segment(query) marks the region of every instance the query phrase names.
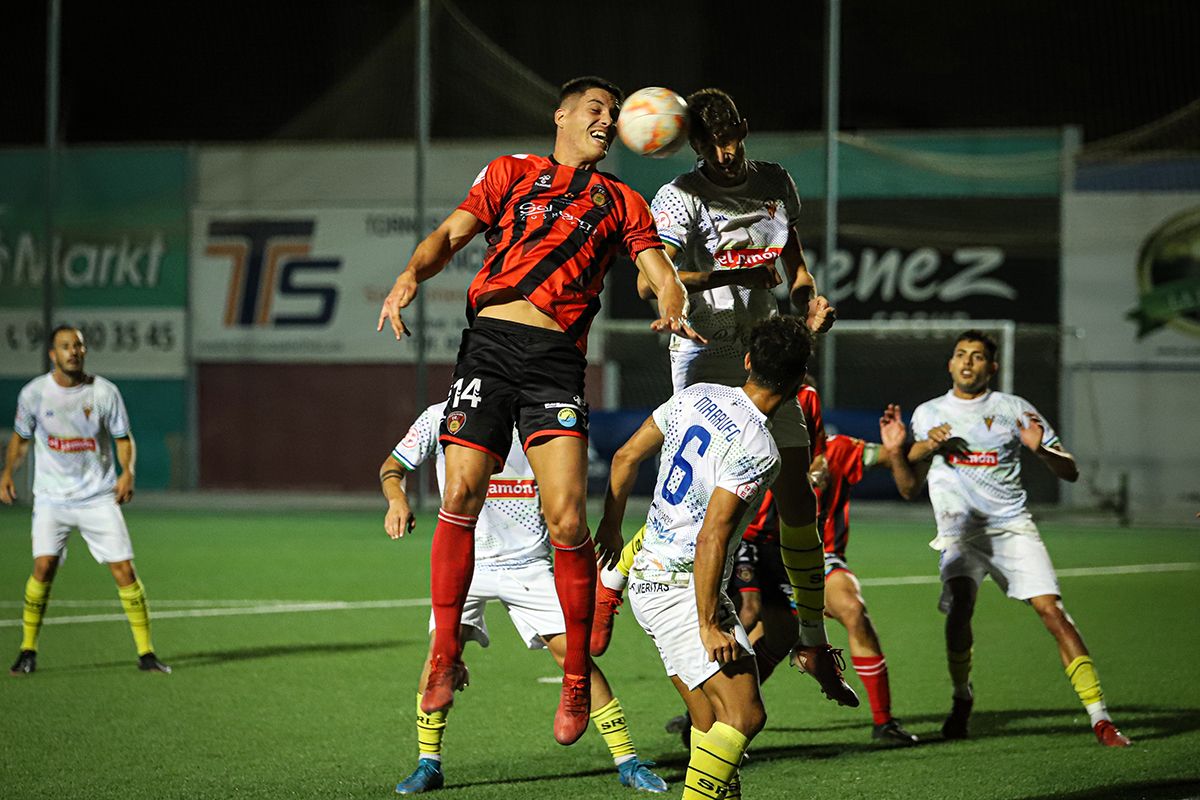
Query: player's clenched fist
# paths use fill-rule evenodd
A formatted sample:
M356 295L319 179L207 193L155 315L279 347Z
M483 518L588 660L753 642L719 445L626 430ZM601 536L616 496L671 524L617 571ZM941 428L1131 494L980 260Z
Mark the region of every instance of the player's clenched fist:
M831 329L836 319L836 310L824 296L817 296L808 303L806 324L812 333L824 333Z
M707 625L700 625L700 635L705 651L710 659L722 665L733 662L741 656L741 649L731 631L724 630L717 626Z
M383 330L385 322L389 323L397 340L403 335L410 336L411 332L406 327L401 317L400 310L406 307L415 299L418 289L418 285L414 276L406 270L400 274L383 304L377 325L377 332Z

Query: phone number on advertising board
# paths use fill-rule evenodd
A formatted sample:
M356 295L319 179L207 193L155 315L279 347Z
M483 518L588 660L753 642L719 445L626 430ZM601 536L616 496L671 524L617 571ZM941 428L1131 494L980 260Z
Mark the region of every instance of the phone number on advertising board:
M83 335L84 341L89 350L101 352L171 352L179 346L181 333L173 321L149 320L127 321L106 320L102 321L82 321L75 324ZM3 337L3 348L9 352L32 352L48 349L47 332L41 320L22 323L10 323L4 326Z

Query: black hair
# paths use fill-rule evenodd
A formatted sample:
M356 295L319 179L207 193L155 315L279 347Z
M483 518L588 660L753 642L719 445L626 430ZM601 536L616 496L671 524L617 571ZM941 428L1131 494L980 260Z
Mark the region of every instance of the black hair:
M749 348L751 364L750 378L755 384L782 394L789 394L797 390L804 377L812 349L813 337L803 319L793 315L781 315L760 322L751 330Z
M589 89L596 88L605 91L614 96L619 104L624 101L624 94L620 88L612 82L597 76L581 76L567 81L560 87L559 102L560 107L569 97L584 93Z
M989 361L996 361L998 347L994 338L988 334L978 329L970 329L961 333L955 340L955 350L959 343L965 341L982 343Z
M732 98L723 90L715 88L707 88L696 91L687 97L689 124L689 138L697 152L710 144L717 143L721 144L745 137L747 132L746 123L741 117Z
M47 346L50 350L54 349L56 337L60 333L66 331L79 332L79 330L76 326L65 324L60 324L50 332L47 342Z

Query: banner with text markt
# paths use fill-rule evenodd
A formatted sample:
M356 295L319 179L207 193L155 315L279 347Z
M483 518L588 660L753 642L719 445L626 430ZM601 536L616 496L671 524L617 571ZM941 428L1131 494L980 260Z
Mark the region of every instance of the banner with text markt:
M417 357L416 341L409 337L398 343L389 330L378 334L375 329L382 302L417 245L415 214L410 208L381 208L259 211L195 209L192 215L192 352L195 360L211 362L283 362L412 363ZM420 287L425 300L425 331L429 363L454 363L465 323L466 289L481 265L487 242L479 235L458 253L440 274ZM425 232L442 220L449 209L430 210ZM403 315L410 326L416 323L415 305Z
M56 203L47 219L45 157L39 150L0 150L0 377L29 377L41 371L46 335L43 324L43 291L47 261L46 232L48 220L52 228L49 261L53 290L53 324L69 323L82 329L89 348L89 364L102 374L116 378L182 378L186 375L185 314L187 283L187 152L179 148L128 149L90 148L62 151L57 164Z

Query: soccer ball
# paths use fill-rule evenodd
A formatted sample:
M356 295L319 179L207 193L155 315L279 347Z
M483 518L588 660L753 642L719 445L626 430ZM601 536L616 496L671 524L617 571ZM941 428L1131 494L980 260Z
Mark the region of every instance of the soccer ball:
M637 154L654 158L663 158L677 151L687 138L687 104L681 96L669 89L658 87L648 87L636 91L628 97L620 112L617 125L621 140L627 147Z

